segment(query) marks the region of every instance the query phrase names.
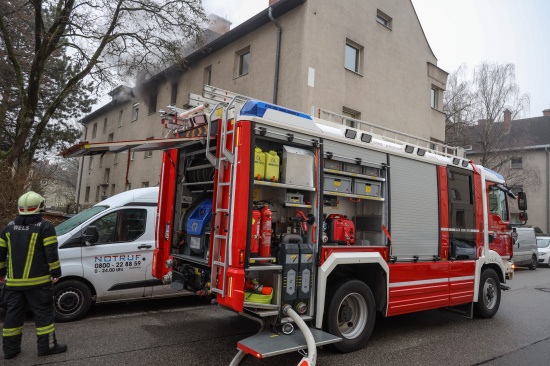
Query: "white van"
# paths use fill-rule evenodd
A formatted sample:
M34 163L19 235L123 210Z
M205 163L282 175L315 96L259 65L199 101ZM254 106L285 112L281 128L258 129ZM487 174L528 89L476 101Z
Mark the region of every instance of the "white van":
M539 254L537 244L534 228L519 227L514 229L517 233L517 238L514 243L513 250L513 260L514 264L522 266L528 266L532 270L536 270L538 263L538 258Z
M158 195L158 187L131 190L118 194L103 201L56 226L59 246L59 253L63 276L54 288L54 303L57 321L72 321L83 317L94 303L137 300L186 295L192 294L186 291L176 291L152 277L152 262L155 245L155 230Z

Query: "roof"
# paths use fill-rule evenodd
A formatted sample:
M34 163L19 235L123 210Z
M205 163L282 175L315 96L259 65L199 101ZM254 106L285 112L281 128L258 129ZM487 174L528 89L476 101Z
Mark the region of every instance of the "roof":
M102 115L112 109L131 100L134 96L131 86L120 85L108 93L112 98L110 102L102 106L96 110L85 116L80 120L80 123L84 124L89 122L93 120L97 117Z
M495 142L491 150L500 150L536 149L539 148L550 147L550 116L540 116L531 118L512 120L509 133L504 134L504 122L498 122L492 123L489 133L491 140ZM487 122L481 122L476 125L470 127L468 132L473 149L467 152L467 154L475 154L481 152L481 148L480 144L484 128Z
M233 29L222 35L185 57L186 64L190 65L195 63L213 53L225 47L231 43L237 40L268 23L271 22L268 14L270 9L267 8L262 11ZM277 18L307 1L305 0L280 0L271 6L273 18ZM142 85L146 86L152 83L164 80L166 75L172 75L173 72L181 69L181 66L172 66L158 73L145 81Z

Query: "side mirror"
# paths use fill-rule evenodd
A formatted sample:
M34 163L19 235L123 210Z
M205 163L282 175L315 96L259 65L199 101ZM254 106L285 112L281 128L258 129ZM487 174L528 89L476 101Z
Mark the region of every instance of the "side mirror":
M83 233L82 238L87 246L93 245L99 241L99 232L97 227L95 226L89 226L85 228Z
M518 209L521 211L526 211L527 209L527 200L525 192L521 191L523 192L518 192L517 197L518 195Z
M518 219L519 217L519 220L525 223L528 219L528 215L527 212L519 212Z

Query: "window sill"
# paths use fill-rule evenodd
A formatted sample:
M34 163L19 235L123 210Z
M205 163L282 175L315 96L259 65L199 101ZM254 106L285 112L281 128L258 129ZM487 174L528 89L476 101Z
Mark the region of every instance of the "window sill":
M150 116L157 113L156 111L152 111L154 112L150 112L149 111L148 116Z
M390 31L392 31L392 28L381 23L377 21L378 24Z
M361 74L363 73L357 72L346 67L345 66L345 70L346 70L359 76L363 77L365 75Z
M239 75L233 78L235 79L232 80L235 80L242 77L246 76L250 73L244 73L246 74Z

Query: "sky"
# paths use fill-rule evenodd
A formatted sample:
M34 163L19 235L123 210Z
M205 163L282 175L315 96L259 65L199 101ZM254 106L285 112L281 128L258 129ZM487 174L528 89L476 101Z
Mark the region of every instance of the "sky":
M485 61L497 63L514 63L516 72L516 81L522 94L530 95L530 111L526 111L525 117L534 117L541 116L544 109L550 109L550 0L412 0L420 21L429 43L438 61L438 66L448 72L453 72L463 64L471 74L476 66ZM231 21L233 28L264 9L268 6L268 0L202 0L207 14L214 13Z

